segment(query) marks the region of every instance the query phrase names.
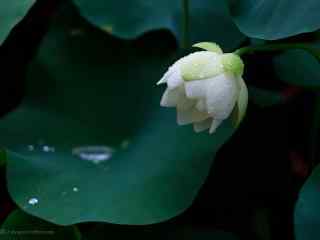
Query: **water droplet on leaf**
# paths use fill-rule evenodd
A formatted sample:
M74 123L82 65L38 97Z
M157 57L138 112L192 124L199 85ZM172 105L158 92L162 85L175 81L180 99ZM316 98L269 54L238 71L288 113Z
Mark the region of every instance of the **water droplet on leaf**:
M45 146L42 147L42 150L45 152L55 152L55 148L54 147L45 145Z
M72 154L77 156L82 159L85 160L92 162L95 164L98 164L105 161L109 160L112 156L114 152L114 149L111 148L106 146L80 146L82 147L77 147L72 149Z
M36 198L30 198L28 201L28 202L30 205L34 205L38 204L39 200Z

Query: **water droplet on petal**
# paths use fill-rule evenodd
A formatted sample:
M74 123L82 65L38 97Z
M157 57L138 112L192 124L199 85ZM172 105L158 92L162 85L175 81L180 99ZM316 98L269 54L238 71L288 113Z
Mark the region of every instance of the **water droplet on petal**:
M85 160L92 162L95 164L98 164L105 161L109 160L112 156L114 152L114 149L111 148L106 146L80 146L82 147L77 147L72 149L72 154L77 156L82 159Z
M28 201L28 202L30 205L34 205L38 204L39 200L36 198L30 198Z

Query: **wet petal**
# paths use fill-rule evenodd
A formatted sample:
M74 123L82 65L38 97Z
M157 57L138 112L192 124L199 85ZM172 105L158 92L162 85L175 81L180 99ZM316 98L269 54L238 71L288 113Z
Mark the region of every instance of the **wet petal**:
M205 51L198 51L187 56L181 65L181 70L182 78L186 81L190 81L210 78L219 74L223 72L224 70L221 60L221 55L213 52Z
M209 132L211 134L215 132L218 127L219 127L223 120L219 119L213 119L211 125Z
M215 43L211 42L201 42L196 44L195 44L191 47L196 47L212 52L219 54L223 54L223 52L219 45Z
M159 85L167 82L168 75L169 75L167 71L162 78L157 82L157 85Z
M176 64L172 66L170 70L170 74L168 76L167 80L167 84L169 89L173 89L181 85L183 85L184 82L181 76L181 72L180 69L177 64Z
M246 85L244 81L241 77L238 77L238 81L240 86L239 89L239 93L235 106L231 115L232 122L235 127L237 127L241 124L240 123L244 117L246 112L248 101L248 90Z
M194 123L194 131L198 133L199 132L201 132L210 128L211 127L212 119L213 118L209 118L205 120L202 120L204 121Z
M185 82L185 88L187 97L197 99L201 98L205 98L209 82L212 79L208 79L204 80L197 80Z
M177 123L180 125L184 125L189 124L195 122L199 122L204 120L210 117L207 113L201 112L194 108L190 108L192 109L186 110L177 109Z
M204 99L200 99L196 104L197 111L198 110L202 112L208 112L207 109L206 101Z
M189 99L184 95L186 94L182 94L182 95L178 100L177 104L177 108L181 110L186 110L191 108L195 106L196 102L196 100Z
M206 98L207 108L209 113L214 113L215 118L222 119L226 119L231 113L235 105L239 92L237 81L232 75L225 74L221 74L211 80L208 86L206 94Z
M164 93L161 100L160 105L164 107L175 107L177 104L182 95L181 90L177 89L171 90L167 88Z

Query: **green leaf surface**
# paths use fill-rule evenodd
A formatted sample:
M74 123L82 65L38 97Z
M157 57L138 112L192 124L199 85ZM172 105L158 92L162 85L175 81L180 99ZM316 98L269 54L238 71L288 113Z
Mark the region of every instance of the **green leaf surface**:
M320 1L316 0L280 0L228 0L230 10L235 22L241 31L249 37L271 40L284 38L302 33L311 32L320 28L320 17L319 13L320 7Z
M290 50L274 58L274 65L275 71L280 80L284 81L292 85L300 86L310 88L320 88L320 70L319 72L320 64L316 58L305 51L301 50Z
M106 31L122 38L131 39L141 35L149 31L160 29L169 29L180 41L182 36L181 29L182 29L181 22L183 12L181 0L151 0L147 1L143 0L130 0L125 2L114 0L105 1L101 0L73 0L78 7L82 15L94 25ZM189 0L190 32L191 34L190 39L193 43L201 41L211 41L216 42L225 50L231 50L239 46L245 37L239 31L229 15L227 6L224 0Z
M5 39L11 30L25 15L29 9L35 2L37 0L20 0L16 1L2 1L0 4L0 45Z
M51 222L63 225L91 221L100 221L121 224L149 224L164 221L179 214L189 207L207 176L215 153L230 136L234 130L228 121L213 135L193 133L192 126L178 127L174 109L160 108L159 103L164 89L155 85L171 62L174 54L171 49L151 48L139 41L131 42L117 40L87 24L71 8L64 8L54 22L30 68L28 75L27 96L20 107L0 121L0 144L6 145L8 150L7 179L10 195L17 204L27 212ZM103 148L90 153L79 154L79 146L103 146ZM28 204L29 200L36 197L39 203L32 205ZM98 158L106 158L112 154L111 159L103 161Z
M0 234L1 240L44 240L42 239L51 240L80 240L81 238L80 234L76 227L63 227L52 224L44 221L40 219L29 215L20 210L15 210L9 215L2 225L0 229Z
M318 165L314 170L310 177L307 180L303 186L300 192L298 200L295 207L295 214L294 218L295 230L295 234L296 240L313 239L320 239L320 209L319 205L320 197L320 193L319 189L320 185L320 166Z

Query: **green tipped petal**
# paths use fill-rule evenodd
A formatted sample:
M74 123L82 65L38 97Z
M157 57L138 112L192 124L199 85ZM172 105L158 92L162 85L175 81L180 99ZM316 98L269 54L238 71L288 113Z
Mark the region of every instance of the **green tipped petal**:
M245 115L247 107L248 101L248 90L246 85L241 77L240 76L239 81L240 89L238 99L232 113L231 118L233 124L235 128L238 128Z
M223 54L223 52L219 45L215 43L211 42L199 42L201 43L194 44L193 47L201 48L202 49L212 52L219 54Z
M223 72L225 70L224 69L221 63L220 58L221 55L216 55L216 56L212 53L208 54L208 52L196 52L198 53L191 54L188 58L181 66L181 73L184 80L187 81L206 79L217 75Z
M244 69L244 64L241 58L237 55L233 53L229 53L227 54L223 54L221 58L221 61L225 71L228 72L230 72L238 76L242 76Z

